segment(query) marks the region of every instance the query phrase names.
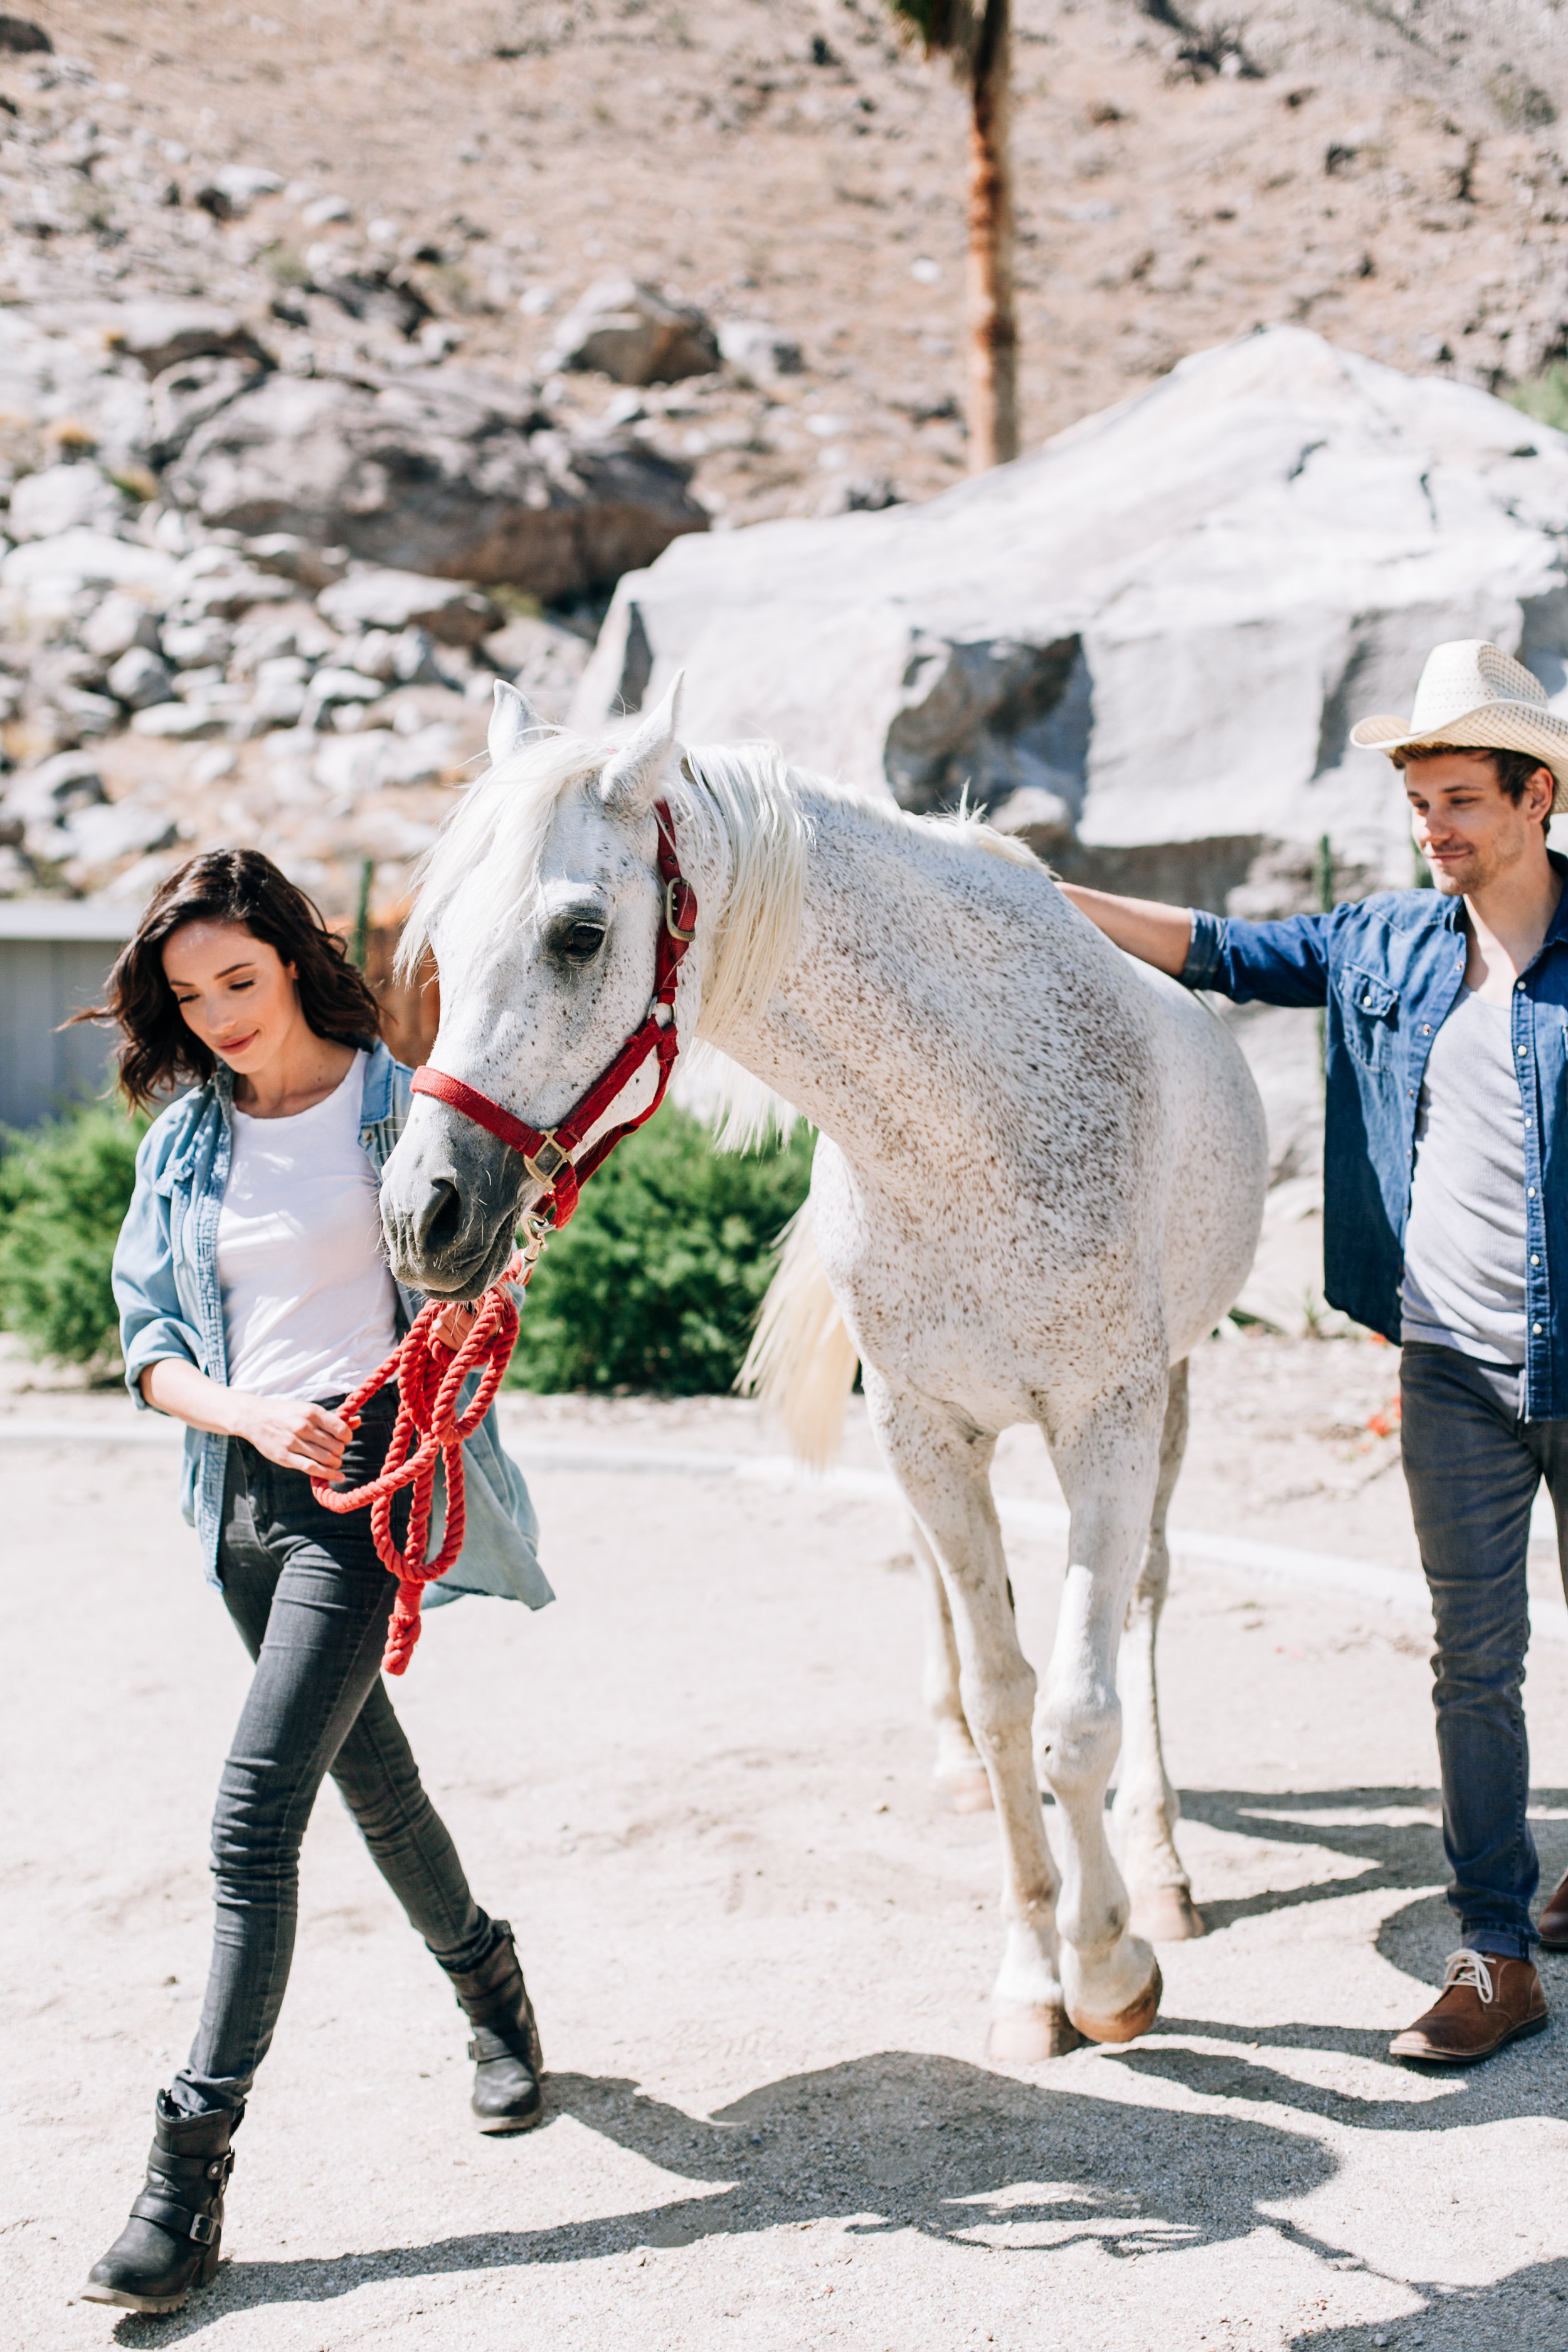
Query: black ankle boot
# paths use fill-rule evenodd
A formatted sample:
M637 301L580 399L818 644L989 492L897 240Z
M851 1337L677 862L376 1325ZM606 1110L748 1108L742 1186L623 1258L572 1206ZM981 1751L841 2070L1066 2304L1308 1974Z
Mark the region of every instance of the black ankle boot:
M476 2069L471 2105L480 2131L489 2134L517 2133L533 2126L541 2118L542 2059L540 2037L508 1922L494 1921L498 1939L489 1955L472 1971L449 1971L458 2004L476 2030L468 2049Z
M154 2133L144 2189L133 2201L125 2230L90 2272L82 2298L148 2314L167 2314L182 2308L192 2286L210 2284L218 2267L225 2188L232 2168L231 2137L244 2109L184 2116L161 2091L155 2105Z

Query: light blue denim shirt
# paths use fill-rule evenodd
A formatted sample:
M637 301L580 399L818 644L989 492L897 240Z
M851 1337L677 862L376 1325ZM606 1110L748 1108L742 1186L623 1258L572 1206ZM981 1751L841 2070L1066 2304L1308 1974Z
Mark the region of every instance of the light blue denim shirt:
M139 1147L134 1193L116 1246L111 1272L129 1388L137 1406L145 1407L140 1376L157 1360L190 1361L215 1381L226 1385L224 1318L216 1262L217 1224L230 1163L232 1076L221 1063L215 1077L164 1109ZM470 1592L510 1598L539 1609L554 1597L537 1559L538 1524L522 1475L502 1449L493 1409L463 1449L467 1513L464 1548L447 1575L426 1588L426 1608ZM186 1427L182 1508L199 1534L207 1580L218 1585L217 1559L228 1438ZM361 1142L378 1178L405 1123L411 1100L410 1072L378 1041L368 1053L362 1099ZM425 1302L421 1294L398 1284L399 1330L405 1329ZM445 1507L439 1488L430 1542L439 1542Z

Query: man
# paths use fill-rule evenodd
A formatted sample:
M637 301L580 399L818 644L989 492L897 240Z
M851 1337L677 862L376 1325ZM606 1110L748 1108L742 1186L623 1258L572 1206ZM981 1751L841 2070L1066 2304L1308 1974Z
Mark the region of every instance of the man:
M1568 1538L1568 862L1546 848L1550 815L1568 808L1568 731L1533 676L1490 644L1471 640L1437 646L1424 668L1411 720L1366 719L1351 740L1388 754L1404 776L1416 845L1430 865L1435 889L1386 892L1324 913L1258 925L1069 887L1068 896L1121 946L1193 986L1247 1000L1326 1006L1325 1288L1330 1302L1402 1346L1403 1459L1436 1619L1435 1698L1446 1847L1462 1937L1436 2004L1390 2045L1400 2058L1462 2064L1481 2059L1548 2021L1531 1943L1568 1951L1568 1877L1531 1926L1540 1869L1527 1818L1528 1750L1521 1693L1528 1633L1526 1565L1531 1501L1543 1476Z

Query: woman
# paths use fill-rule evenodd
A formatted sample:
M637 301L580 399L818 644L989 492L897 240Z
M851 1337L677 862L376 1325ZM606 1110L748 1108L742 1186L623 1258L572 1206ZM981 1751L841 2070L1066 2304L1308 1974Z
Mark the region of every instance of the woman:
M356 1486L379 1472L396 1409L384 1389L352 1426L337 1408L386 1356L423 1301L395 1285L381 1252L377 1183L409 1108L409 1076L381 1043L375 999L307 898L260 853L223 851L195 857L162 887L110 977L107 1013L121 1027L121 1085L136 1106L195 1080L153 1124L138 1152L135 1191L113 1260L127 1379L135 1402L185 1422L185 1510L256 1670L219 1790L213 1831L217 1924L204 2010L187 2063L157 2099L147 2181L122 2234L90 2273L85 2297L144 2312L173 2312L216 2272L232 2137L277 2022L292 1957L300 1838L323 1776L331 1771L383 1874L442 1969L473 2026L474 2114L487 2133L527 2129L541 2115L539 2037L509 1927L477 1906L448 1833L433 1810L378 1672L395 1585L374 1552L367 1511L334 1516L314 1500L311 1476ZM426 1605L461 1591L499 1592L538 1607L552 1597L535 1559L536 1524L521 1478L501 1451L491 1415L466 1450L467 1537L462 1556ZM452 1307L437 1335L458 1346L474 1309Z

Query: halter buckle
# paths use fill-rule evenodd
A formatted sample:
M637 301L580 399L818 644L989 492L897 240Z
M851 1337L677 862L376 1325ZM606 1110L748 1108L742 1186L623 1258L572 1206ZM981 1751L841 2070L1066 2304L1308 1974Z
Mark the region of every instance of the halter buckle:
M524 1166L531 1177L544 1189L552 1189L563 1170L571 1166L571 1155L561 1147L552 1134L545 1133L534 1154L523 1153Z
M683 944L689 944L695 935L698 908L695 891L684 876L675 875L668 880L665 887L664 919L666 928L672 938Z

